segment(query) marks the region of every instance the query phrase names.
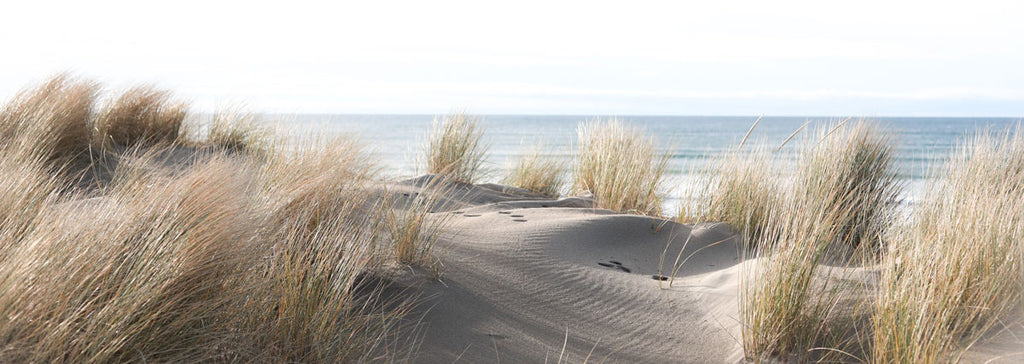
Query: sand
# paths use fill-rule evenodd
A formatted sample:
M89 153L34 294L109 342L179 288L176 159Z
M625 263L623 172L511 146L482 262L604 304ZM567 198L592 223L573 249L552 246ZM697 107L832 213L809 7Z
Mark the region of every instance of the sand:
M677 362L735 362L741 360L736 294L739 254L730 230L722 224L692 227L662 220L592 208L592 200L584 196L549 201L522 191L496 185L464 186L449 195L450 203L435 214L450 219L450 225L435 249L443 265L441 280L423 279L408 286L425 298L420 306L422 338L416 363L478 363L482 362L535 363L569 361L656 363ZM691 258L672 276L672 265L680 251ZM403 186L413 189L425 183L424 179L409 180ZM672 277L672 281L661 281L653 276Z
M726 224L683 225L659 219L592 208L592 200L586 196L551 200L518 189L497 185L462 185L446 195L445 205L438 208L433 217L449 219L449 226L434 249L443 266L438 280L425 273L394 282L403 293L420 295L422 302L411 317L418 320L419 345L415 363L555 363L559 362L626 363L735 363L743 361L739 317L740 250L735 235ZM964 358L966 362L1014 363L1024 358L1024 326L1016 325L975 346ZM390 190L415 195L431 180L427 176L395 184ZM673 264L678 258L685 261L673 274Z

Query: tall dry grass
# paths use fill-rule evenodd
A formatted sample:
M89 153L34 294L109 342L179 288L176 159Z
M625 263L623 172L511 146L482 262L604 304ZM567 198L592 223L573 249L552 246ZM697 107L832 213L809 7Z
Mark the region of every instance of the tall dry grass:
M856 330L857 313L844 309L862 306L863 288L847 277L847 267L877 260L882 235L895 215L894 207L901 187L895 178L893 140L871 123L859 122L851 125L824 128L806 141L792 181L774 201L762 203L767 207L767 219L760 237L746 254L757 259L744 266L741 299L744 350L748 358L760 361L772 357L795 358L799 360L827 360L836 355L849 355L850 348L859 345L849 332Z
M61 74L35 87L24 89L5 105L0 113L0 144L5 151L5 158L9 159L29 161L43 159L49 162L57 162L58 166L65 164L76 158L87 154L92 144L93 108L98 92L98 85L90 81L78 80L68 75Z
M259 157L266 157L271 148L267 144L274 137L261 127L256 115L235 110L215 113L211 121L205 139L201 140L202 145L208 146L231 152L248 154Z
M167 102L169 96L149 89L134 89L98 114L91 112L93 103L62 77L21 95L5 107L0 128L4 133L0 151L19 150L3 154L0 164L0 310L0 362L349 362L407 360L411 349L403 328L403 316L413 302L401 297L385 297L369 277L395 258L385 223L389 215L376 190L378 168L358 142L347 138L308 144L293 151L269 136L249 138L246 145L268 145L265 156L233 152L219 141L240 139L233 136L190 142L182 139L181 108ZM101 188L86 189L62 176L62 168L52 168L53 156L70 155L40 137L80 142L72 149L104 154L104 158L87 158L88 169L105 168L112 172ZM98 125L85 134L67 125ZM59 115L86 115L60 119Z
M454 191L454 187L446 179L439 178L427 183L420 193L416 193L410 196L403 193L401 197L396 193L385 200L385 215L383 220L384 228L390 241L389 245L393 247L394 258L401 264L426 266L434 272L435 276L441 273L439 262L430 255L441 234L447 227L452 215L431 216L445 202L444 197Z
M810 209L840 211L829 221L822 221L838 228L836 244L852 253L856 252L868 256L875 256L880 252L882 235L888 224L896 219L896 208L902 187L895 168L895 146L894 133L884 129L871 121L859 120L852 123L843 122L835 126L819 128L817 135L811 134L818 141L808 140L804 146L811 149L804 152L797 171L796 193L804 196Z
M428 138L425 148L425 156L426 172L445 176L452 181L473 184L481 177L483 165L486 158L488 148L483 142L483 131L479 121L479 117L463 113L454 113L433 120L433 129Z
M959 147L945 166L933 175L933 184L909 224L895 233L885 261L874 310L871 361L878 363L923 363L955 361L987 330L998 324L1008 312L1021 311L1024 292L1024 135L1019 127L1000 133L982 132Z
M510 168L502 181L505 184L522 188L552 198L556 198L560 195L565 184L565 163L554 156L544 154L544 145L539 145L534 147L532 151L519 157Z
M744 353L747 358L759 362L779 358L801 362L821 360L830 356L833 352L812 350L816 348L838 348L846 345L837 318L841 313L839 304L850 287L842 279L843 270L825 266L835 247L831 242L838 237L838 229L822 222L832 219L843 211L804 210L805 200L781 200L771 207L772 211L761 239L747 249L746 258L755 258L744 263L741 271L740 310Z
M767 150L759 148L748 151L729 151L712 165L711 170L706 171L707 179L702 190L697 191L697 205L690 220L725 222L741 233L749 243L761 240L768 226L771 208L776 207L782 194L780 178L774 156Z
M654 138L646 135L642 130L628 126L616 119L604 121L592 121L581 124L578 128L579 148L573 170L573 193L589 192L593 194L596 207L644 215L661 216L661 204L664 175L670 156L666 153L659 152Z
M129 147L139 145L148 146L181 142L187 109L184 103L173 101L170 92L150 86L139 86L127 90L112 100L100 110L94 121L94 137L98 146L108 149L114 147Z
M230 331L221 315L239 302L243 296L223 294L252 257L246 244L251 225L239 212L244 198L222 164L215 163L176 179L157 182L146 187L118 190L99 200L84 200L46 206L40 217L47 227L33 230L19 246L10 252L0 271L0 309L8 320L0 324L0 332L5 340L4 361L44 362L100 362L201 360L213 355Z

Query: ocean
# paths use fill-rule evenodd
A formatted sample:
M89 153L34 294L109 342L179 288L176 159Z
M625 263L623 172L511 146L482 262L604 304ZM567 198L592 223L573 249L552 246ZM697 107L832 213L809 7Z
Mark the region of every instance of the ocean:
M671 189L665 208L673 211L709 158L718 155L724 150L735 148L757 118L753 116L654 116L628 115L614 117L624 123L642 128L656 139L662 149L671 154L667 187ZM416 164L435 115L417 115L296 114L292 115L268 115L263 119L286 132L307 133L312 132L322 135L354 134L367 144L384 166L389 177L400 178L418 174ZM898 151L898 173L907 184L904 197L908 202L920 198L928 171L939 167L956 145L973 133L988 129L998 130L1018 124L1021 118L897 117L869 117L894 134ZM560 115L480 115L489 152L485 182L498 182L510 162L542 142L549 154L571 160L577 139L577 127L582 121L607 120L608 116ZM765 145L774 149L805 123L810 123L801 134L808 135L811 130L840 122L840 118L821 117L765 116L753 131L745 146ZM779 152L781 158L792 160L800 149L802 138L799 134Z

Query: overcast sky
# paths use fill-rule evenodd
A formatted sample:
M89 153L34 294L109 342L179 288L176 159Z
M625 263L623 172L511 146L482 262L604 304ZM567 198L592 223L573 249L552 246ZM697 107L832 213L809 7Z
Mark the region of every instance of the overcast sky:
M0 96L5 100L20 89L63 70L99 81L113 90L138 83L156 83L191 101L195 110L208 111L241 104L251 111L317 113L443 113L457 108L485 114L502 113L556 114L797 115L1024 116L1024 1L870 1L589 1L382 1L328 2L202 1L133 1L19 1L0 4Z

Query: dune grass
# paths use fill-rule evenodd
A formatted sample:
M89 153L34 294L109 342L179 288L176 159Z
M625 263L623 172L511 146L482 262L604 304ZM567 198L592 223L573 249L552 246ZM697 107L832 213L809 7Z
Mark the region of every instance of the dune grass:
M115 147L129 147L139 145L147 146L178 143L182 140L184 120L188 110L184 103L173 101L170 92L150 86L137 86L125 91L119 96L113 99L99 112L94 121L96 144L105 149Z
M93 121L91 117L98 92L98 85L92 82L75 79L68 75L58 75L35 87L22 90L0 111L0 144L4 147L6 159L31 161L43 159L47 162L55 162L58 167L78 157L86 155L92 145L92 135Z
M777 205L781 192L781 184L774 158L767 150L760 148L747 151L729 151L712 165L711 169L705 173L707 177L702 190L697 191L697 206L688 220L702 222L726 222L737 231L741 232L749 244L762 239L769 220L770 209Z
M642 130L627 126L619 120L613 119L605 121L596 120L584 123L578 127L579 149L573 169L573 193L593 193L595 207L643 215L661 216L662 185L670 154L658 152L656 143L653 138L644 134Z
M921 363L955 361L983 334L1003 319L1008 312L1021 310L1024 291L1024 187L1024 135L1018 127L1001 133L983 132L970 139L953 154L945 167L936 171L928 194L907 226L895 233L886 258L874 309L871 363Z
M390 241L389 245L393 247L394 257L398 263L403 264L426 266L432 270L436 276L440 274L440 266L438 261L431 256L434 246L449 223L452 215L431 216L441 205L444 201L444 197L452 191L452 185L444 179L435 179L423 188L421 193L400 197L398 193L391 194L392 198L385 200L387 204L385 209L386 213L383 220L384 228Z
M559 197L565 184L565 162L559 160L553 156L544 154L544 145L537 145L530 152L519 157L510 168L502 181L505 184L525 189L548 197L555 198Z
M479 117L460 112L433 119L433 128L425 147L425 169L427 173L443 175L451 181L470 184L475 183L482 175L482 169L487 153L488 148L482 141L484 131L480 125Z
M802 360L825 360L840 353L848 354L847 349L858 340L848 335L854 329L853 317L841 318L837 316L844 307L861 305L853 295L861 295L863 290L845 277L849 265L877 261L882 235L894 216L896 198L901 187L896 181L893 165L893 141L871 123L859 122L854 124L825 128L806 140L792 181L778 198L763 204L768 212L760 237L746 254L757 259L744 267L741 297L744 350L748 358L760 361L770 357L792 357Z
M402 297L385 298L369 277L385 269L384 263L395 260L385 224L390 214L375 187L378 168L358 142L347 138L307 144L305 149L289 150L276 141L236 126L202 140L187 140L183 133L184 108L169 102L169 94L142 87L130 90L98 113L92 112L98 87L62 76L23 93L6 105L0 118L0 151L4 151L0 164L0 284L0 362L349 362L407 360L412 348L404 330L403 316L413 303ZM85 158L87 169L106 169L111 175L99 188L84 189L62 176L66 163L53 164L54 158L99 152L105 158ZM237 152L240 145L268 146L263 156ZM53 141L73 141L58 146Z
M216 113L211 120L206 138L201 141L202 145L210 146L235 153L243 153L264 158L271 148L267 143L273 138L268 132L260 127L257 116L236 110Z
M813 150L805 152L797 171L796 193L804 196L811 209L837 211L830 221L822 221L838 228L835 244L851 253L857 252L866 257L877 256L881 248L881 238L888 224L896 219L896 206L902 187L895 169L895 141L892 133L869 121L859 120L851 124L844 122L832 127L818 129L817 144L811 146L810 140L805 145Z

